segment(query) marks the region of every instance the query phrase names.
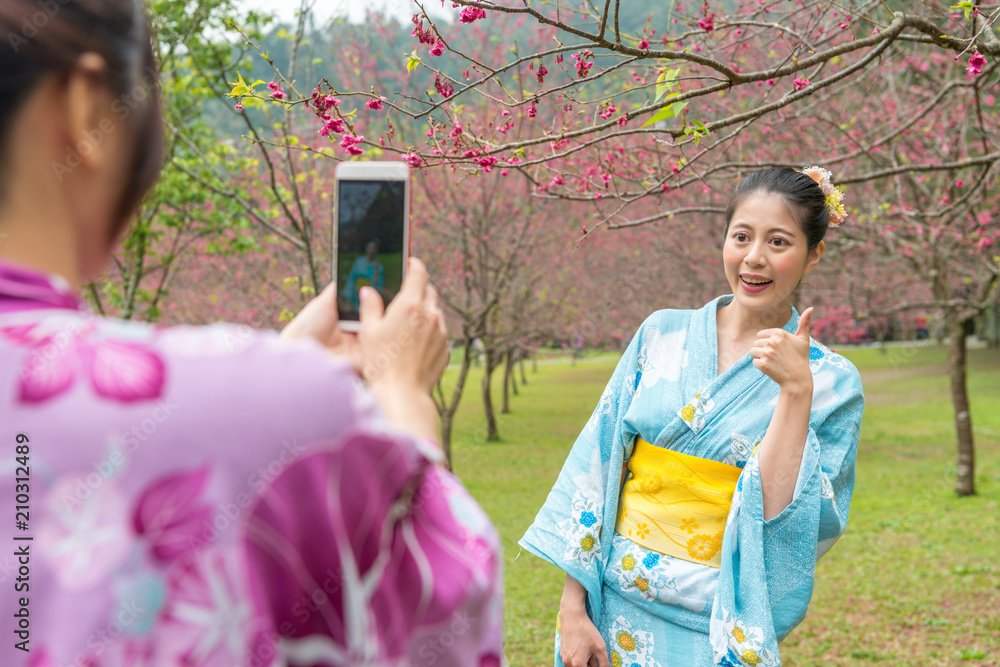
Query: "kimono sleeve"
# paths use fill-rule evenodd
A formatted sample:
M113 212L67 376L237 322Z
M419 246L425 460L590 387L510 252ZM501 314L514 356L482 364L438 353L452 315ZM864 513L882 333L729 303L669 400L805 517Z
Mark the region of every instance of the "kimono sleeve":
M619 362L588 422L576 440L548 497L533 522L519 542L525 549L563 569L587 589L590 614L596 618L600 612L603 560L602 556L609 548L617 511L618 487L625 451L631 448L635 432L624 420L640 380L639 354L642 347L644 333L650 325L648 319L640 327Z
M431 664L453 666L499 663L502 650L499 539L485 514L451 474L431 465L412 438L400 433L381 433L359 428L342 441L303 456L279 475L251 510L244 538L255 608L280 634L280 646L290 664ZM260 656L274 637L261 635L253 651ZM442 646L442 633L451 633L452 641Z
M727 665L780 665L777 644L804 619L813 589L816 562L845 531L855 478L855 462L864 402L859 373L849 361L825 349L815 348L812 356L831 356L825 363L814 365L814 392L810 424L792 502L778 515L765 522L758 459L755 450L738 482L724 538L719 584L713 606L710 636L717 663Z

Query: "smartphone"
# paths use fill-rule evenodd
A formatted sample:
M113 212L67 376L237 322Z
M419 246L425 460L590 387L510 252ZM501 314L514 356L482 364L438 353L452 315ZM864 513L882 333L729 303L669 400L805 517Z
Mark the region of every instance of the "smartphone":
M378 290L387 306L400 290L409 250L410 169L404 162L346 162L338 164L335 170L335 220L333 259L333 271L337 281L339 324L344 331L359 330L359 295L362 287L368 286Z

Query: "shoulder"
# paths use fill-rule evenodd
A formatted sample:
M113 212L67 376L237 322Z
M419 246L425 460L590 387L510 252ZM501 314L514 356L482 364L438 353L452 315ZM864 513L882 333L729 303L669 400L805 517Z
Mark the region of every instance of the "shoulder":
M668 333L680 330L686 329L693 315L696 311L693 309L660 309L650 314L641 324L637 332L638 334L651 332Z
M40 404L89 385L94 400L133 405L178 396L195 397L205 406L242 401L241 408L316 404L319 396L328 401L338 393L343 400L356 393L349 364L332 359L315 340L290 342L279 339L276 333L236 324L162 327L146 323L102 317L87 312L51 310L20 313L15 317L5 317L0 325L0 341L13 357L17 371L17 391L21 402Z
M241 324L218 323L204 326L183 325L159 329L155 346L172 372L172 384L175 388L200 389L200 394L209 388L239 396L251 405L279 406L298 412L295 408L304 404L321 408L317 400L329 406L347 398L349 403L355 403L363 393L348 362L335 359L315 340L308 338L291 341L280 338L275 331L257 329Z

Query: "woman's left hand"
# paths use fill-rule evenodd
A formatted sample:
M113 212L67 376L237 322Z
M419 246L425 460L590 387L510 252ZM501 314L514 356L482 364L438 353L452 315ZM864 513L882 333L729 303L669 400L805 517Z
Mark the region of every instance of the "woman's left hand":
M783 329L776 328L761 330L750 352L754 366L777 383L781 387L797 388L812 391L812 376L809 366L809 349L810 345L809 322L814 308L810 307L800 316L796 332L792 334Z

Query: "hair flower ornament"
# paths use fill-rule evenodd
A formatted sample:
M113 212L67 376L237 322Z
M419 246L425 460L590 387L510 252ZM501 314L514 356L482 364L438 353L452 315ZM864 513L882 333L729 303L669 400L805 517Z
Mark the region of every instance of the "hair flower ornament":
M843 191L838 187L833 185L831 172L823 168L817 166L813 166L803 170L800 172L809 176L818 183L822 191L826 198L826 203L830 217L830 226L833 227L839 226L847 216L843 203Z

